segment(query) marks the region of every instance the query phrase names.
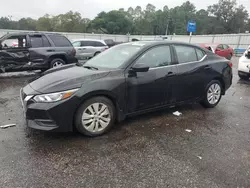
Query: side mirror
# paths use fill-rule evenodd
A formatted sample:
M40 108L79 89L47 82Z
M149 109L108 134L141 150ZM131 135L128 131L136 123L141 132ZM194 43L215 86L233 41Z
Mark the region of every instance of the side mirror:
M147 66L144 64L136 64L135 66L131 68L134 72L148 72L149 70L149 66Z
M220 51L222 50L218 48L214 51Z

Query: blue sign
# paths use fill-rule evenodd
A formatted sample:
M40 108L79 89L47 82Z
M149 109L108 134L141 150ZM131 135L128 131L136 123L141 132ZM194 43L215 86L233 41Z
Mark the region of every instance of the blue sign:
M192 32L192 33L196 32L196 22L191 20L190 20L187 25L187 32Z

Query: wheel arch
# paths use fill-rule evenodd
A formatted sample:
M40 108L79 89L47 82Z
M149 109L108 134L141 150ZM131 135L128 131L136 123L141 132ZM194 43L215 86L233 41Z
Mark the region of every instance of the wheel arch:
M222 95L225 95L225 84L224 80L220 77L216 77L212 80L216 80L220 82L222 86Z
M58 58L64 60L67 65L67 59L65 54L54 54L50 56L49 55L48 61L49 63L54 59Z
M73 125L75 125L75 117L77 113L78 110L84 102L92 98L97 97L105 97L110 100L113 104L115 108L115 117L117 118L114 120L119 122L125 119L125 116L118 101L118 99L112 92L103 90L97 90L99 91L94 91L89 93L85 95L80 99L80 103L79 104L76 108L74 112Z

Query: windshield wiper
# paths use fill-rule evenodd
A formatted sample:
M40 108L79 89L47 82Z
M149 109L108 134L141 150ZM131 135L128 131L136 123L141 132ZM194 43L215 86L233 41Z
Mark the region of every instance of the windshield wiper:
M98 70L98 68L91 66L86 66L86 65L82 67L89 69L93 69Z

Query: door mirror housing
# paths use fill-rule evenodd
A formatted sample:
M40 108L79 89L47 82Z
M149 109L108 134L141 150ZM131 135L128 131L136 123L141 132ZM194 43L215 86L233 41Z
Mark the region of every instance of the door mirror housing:
M216 51L221 51L221 49L217 48L216 47Z
M149 70L149 66L147 66L144 64L138 64L134 65L131 69L135 72L148 72Z

